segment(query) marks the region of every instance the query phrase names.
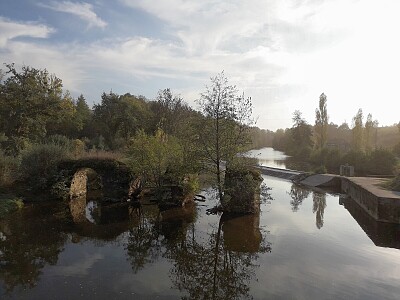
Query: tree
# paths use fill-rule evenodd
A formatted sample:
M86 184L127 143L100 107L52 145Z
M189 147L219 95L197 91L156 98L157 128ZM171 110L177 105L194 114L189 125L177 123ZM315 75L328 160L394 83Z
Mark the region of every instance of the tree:
M245 98L244 94L239 95L236 86L229 85L227 77L226 77L223 71L211 79L211 86L206 86L206 90L201 96L198 102L202 113L204 117L198 125L199 141L203 150L203 156L206 163L211 165L217 179L217 187L220 201L223 196L223 184L222 180L223 170L222 165L223 161L229 162L250 142L248 134L249 126L253 123L251 97Z
M153 105L153 109L155 118L157 119L156 126L164 131L168 135L172 134L175 135L179 134L181 130L180 125L184 123L185 117L190 109L188 106L179 95L174 95L171 90L168 88L160 91L159 90L156 100Z
M293 121L293 125L291 129L292 141L293 144L291 145L292 149L294 155L302 158L306 158L309 153L312 146L312 131L311 126L307 123L305 119L302 118L302 114L298 109L294 111L292 121Z
M326 96L323 92L320 96L319 101L319 108L316 109L315 131L316 135L316 141L315 145L317 149L320 149L324 147L326 143L327 139L328 122L327 105L327 98Z
M352 138L353 136L352 142L353 140L353 148L355 151L359 151L363 150L363 140L364 142L363 135L363 131L364 127L363 122L363 113L361 107L353 119Z
M377 146L377 129L379 122L376 120L372 120L372 115L370 114L368 114L367 119L365 123L365 148L367 151L371 151L371 143L372 135L375 134L375 149Z
M64 109L63 104L65 104L62 88L62 81L54 75L50 75L46 69L42 70L24 66L22 67L22 71L18 72L13 64L7 64L8 71L6 73L5 80L0 83L0 132L4 132L8 140L8 150L15 154L25 147L31 141L38 141L45 137L49 128L49 124L56 122L61 119Z
M140 130L130 142L127 151L128 156L130 159L130 165L136 174L140 174L145 182L152 183L158 188L162 187L167 171L174 171L182 166L182 151L180 145L174 137L168 136L160 129L159 129L154 136L146 135L144 131Z
M109 148L113 149L125 145L136 132L141 129L146 129L147 121L150 117L150 112L148 106L143 99L139 99L134 96L127 94L120 96L111 92L109 94L103 93L101 103L94 106L93 118L97 125L100 133L105 137L105 141Z

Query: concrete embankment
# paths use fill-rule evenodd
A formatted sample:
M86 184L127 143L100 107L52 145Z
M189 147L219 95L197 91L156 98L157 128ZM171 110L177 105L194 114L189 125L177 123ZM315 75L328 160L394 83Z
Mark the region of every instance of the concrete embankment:
M372 217L378 221L400 224L400 193L383 189L380 185L384 179L380 178L360 177L343 177L341 180L341 186L342 192L346 193L350 197Z
M263 175L266 175L280 178L284 179L291 180L298 176L298 175L303 174L303 172L292 170L286 169L282 169L270 167L259 166L257 167Z
M378 221L400 224L400 192L388 191L381 186L384 179L380 178L366 177L346 177L330 174L317 174L309 175L299 171L282 169L267 167L258 167L263 174L286 179L313 189L332 188L345 194L351 198L371 216Z

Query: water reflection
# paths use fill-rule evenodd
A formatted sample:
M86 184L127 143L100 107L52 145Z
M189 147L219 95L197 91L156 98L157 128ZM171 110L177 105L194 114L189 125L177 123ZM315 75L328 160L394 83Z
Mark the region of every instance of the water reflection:
M12 218L0 220L0 278L4 285L7 293L11 292L17 285L23 289L32 288L36 285L42 273L42 269L47 265L54 265L57 263L59 254L63 251L63 247L67 239L67 235L63 233L61 229L62 225L59 221L53 214L55 210L53 206L44 206L38 207L30 207L25 209L19 213L14 214Z
M313 207L312 211L316 214L316 226L319 230L323 227L324 221L324 211L327 205L326 202L326 194L323 193L313 192Z
M159 212L155 206L144 206L136 217L138 222L130 229L126 246L128 260L134 273L140 272L145 266L162 258L168 259L172 264L170 271L170 277L174 287L187 294L189 299L238 299L251 298L249 294L249 283L254 277L257 259L259 254L271 251L271 244L267 242L259 227L260 220L259 215L247 215L239 217L232 217L222 216L217 227L205 235L195 224L197 213L196 207L192 206Z
M131 215L131 227L128 232L127 244L124 246L127 253L127 259L132 267L132 271L136 273L145 267L145 265L153 262L157 260L161 253L161 245L159 239L159 233L156 226L159 213L157 206L151 205L153 206L146 206L136 209Z
M290 196L292 200L290 202L291 208L292 206L292 211L295 212L299 210L299 206L302 204L303 200L307 198L310 195L311 191L296 184L293 184L292 183L290 192L288 193Z
M175 287L189 294L189 299L251 299L249 285L251 280L255 278L256 263L259 253L272 251L269 242L263 242L264 238L261 234L259 228L255 227L258 223L257 216L244 216L233 219L221 217L218 228L215 228L204 242L199 241L196 237L195 232L186 236L185 240L180 244L176 244L172 249L169 249L167 257L174 261L172 270L170 272L172 281ZM231 230L240 224L244 224L247 221L253 221L248 227L249 230L236 232L237 241ZM248 241L250 245L237 246L244 241ZM245 236L250 230L250 236Z

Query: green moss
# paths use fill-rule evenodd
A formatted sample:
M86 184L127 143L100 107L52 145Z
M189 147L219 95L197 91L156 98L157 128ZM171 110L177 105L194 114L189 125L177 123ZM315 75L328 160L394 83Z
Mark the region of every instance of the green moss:
M0 194L0 219L5 217L5 216L22 208L24 205L22 200L12 195L6 194Z

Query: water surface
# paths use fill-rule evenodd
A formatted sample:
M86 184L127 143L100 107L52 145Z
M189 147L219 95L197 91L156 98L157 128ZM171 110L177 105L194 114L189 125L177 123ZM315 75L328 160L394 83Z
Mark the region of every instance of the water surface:
M207 197L207 201L196 206L162 212L154 205L144 205L140 208L117 207L106 209L92 203L80 214L72 218L63 206L51 204L31 205L8 219L0 221L0 294L2 299L73 299L77 298L94 299L315 299L400 299L400 225L375 222L350 199L337 195L314 192L280 179L264 176L264 182L271 187L272 202L261 204L261 214L229 219L219 215L207 215L205 211L216 203L212 193L203 192Z

